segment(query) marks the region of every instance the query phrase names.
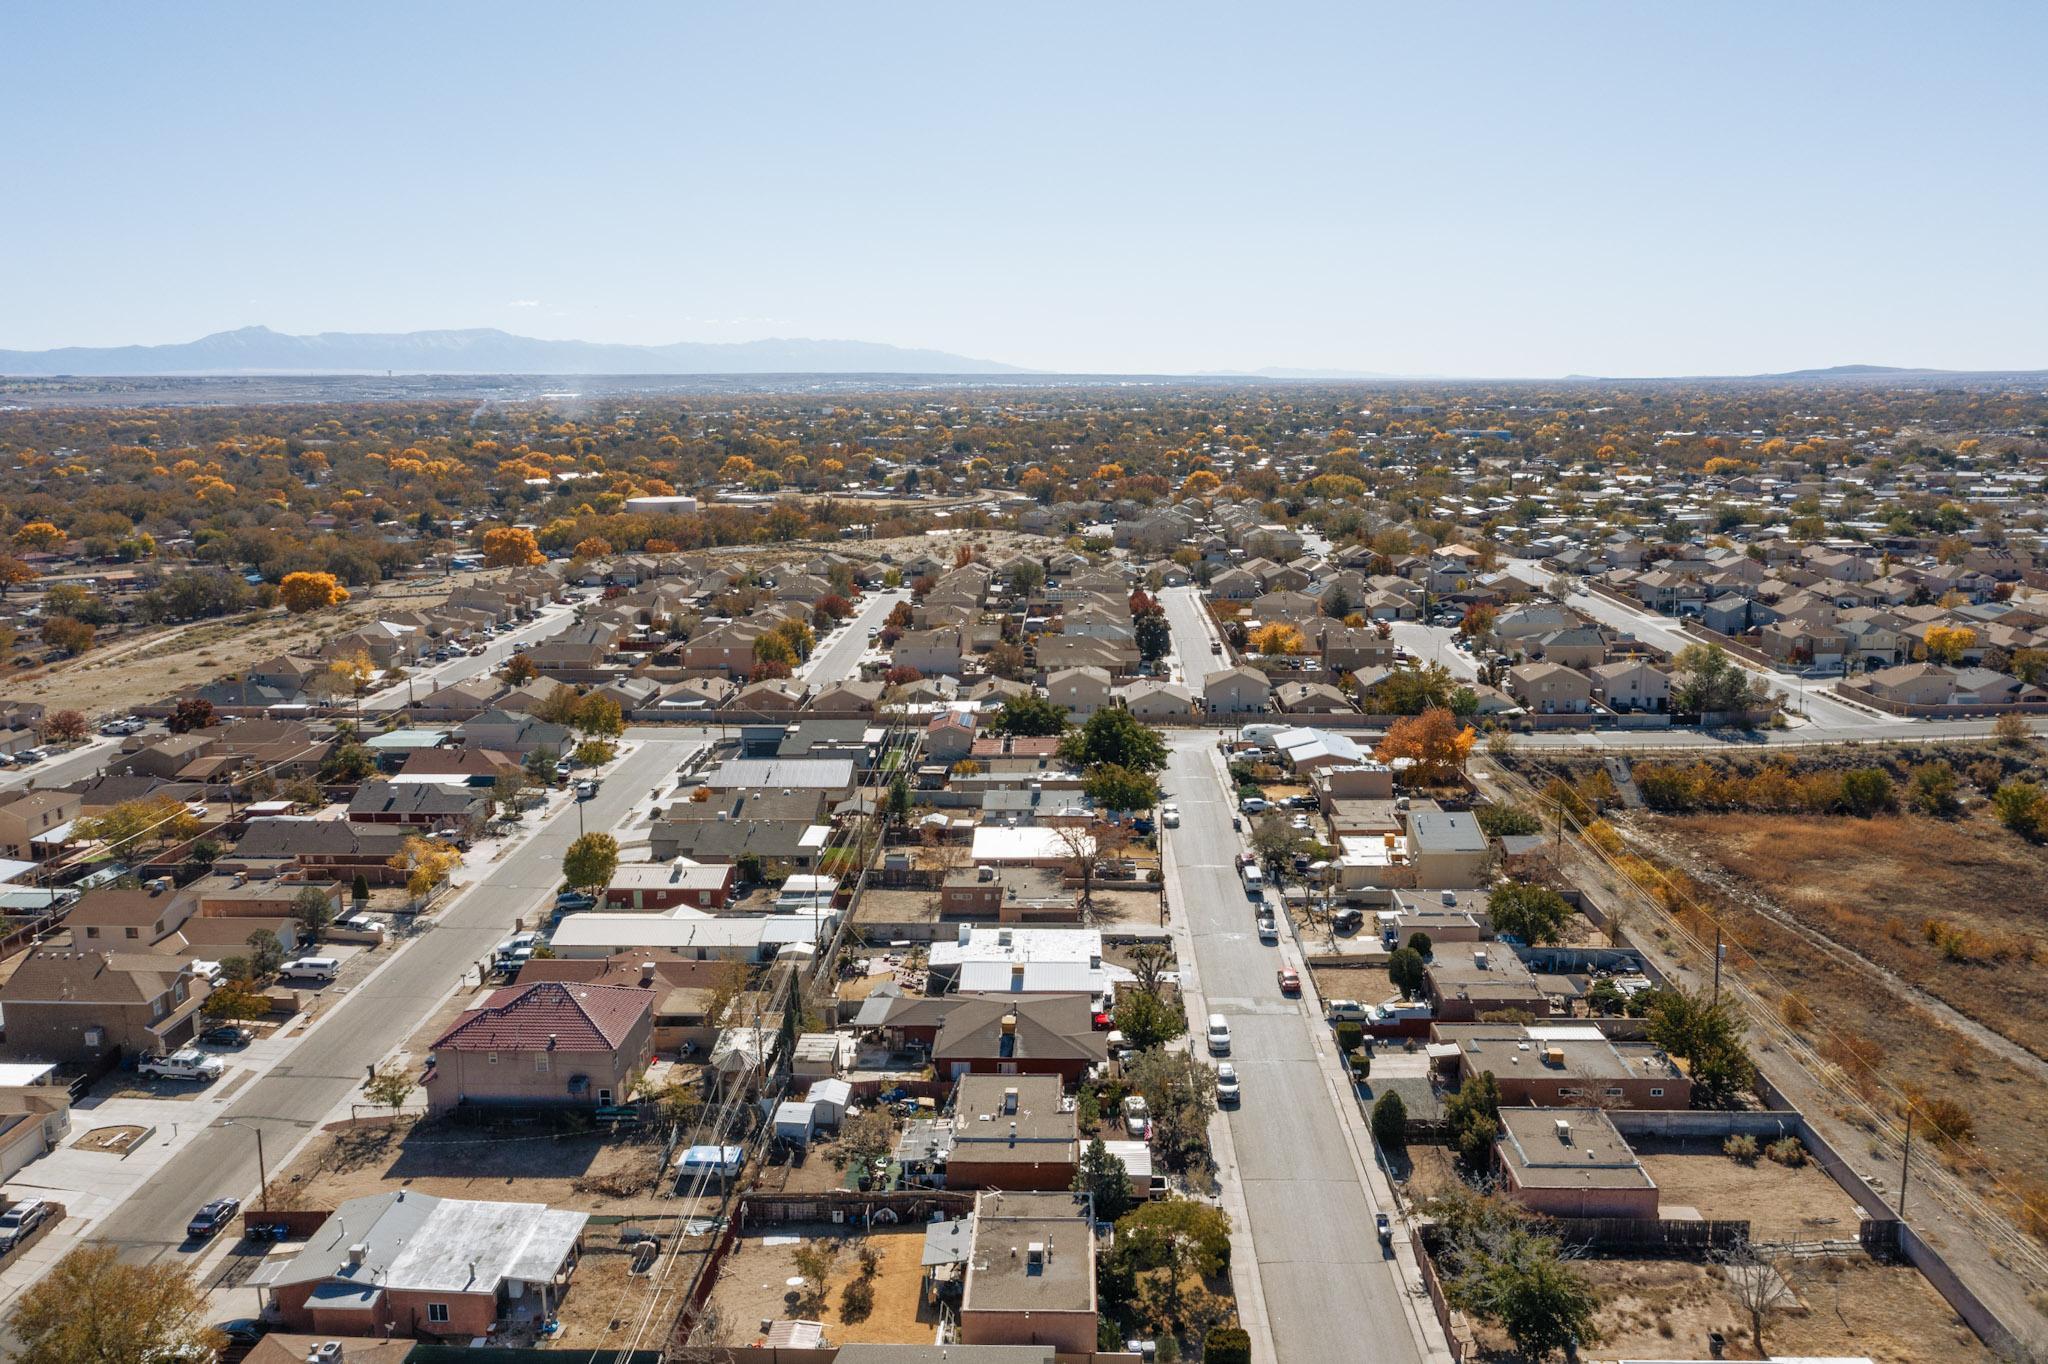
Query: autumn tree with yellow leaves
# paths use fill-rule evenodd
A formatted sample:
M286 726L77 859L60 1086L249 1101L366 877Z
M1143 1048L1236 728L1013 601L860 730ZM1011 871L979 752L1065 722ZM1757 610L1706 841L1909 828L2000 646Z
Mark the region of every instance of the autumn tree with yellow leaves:
M1976 631L1968 627L1951 627L1936 624L1929 627L1925 633L1924 646L1927 658L1935 662L1951 666L1961 663L1966 652L1977 643Z
M1276 622L1263 626L1250 634L1249 639L1250 646L1262 655L1288 655L1302 652L1307 647L1302 633L1293 625L1283 622Z
M350 600L350 594L333 573L300 571L286 574L279 584L279 600L292 614L303 614L340 605Z
M400 851L389 858L388 865L405 875L408 894L416 901L424 897L449 876L462 859L459 850L443 842L416 836L409 836L401 843Z

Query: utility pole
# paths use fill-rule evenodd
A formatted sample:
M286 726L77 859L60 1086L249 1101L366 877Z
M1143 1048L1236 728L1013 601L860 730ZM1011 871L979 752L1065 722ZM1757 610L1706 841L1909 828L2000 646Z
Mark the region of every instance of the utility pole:
M1905 1136L1900 1187L1897 1208L1897 1214L1900 1220L1904 1221L1907 1188L1910 1175L1910 1165L1911 1145L1914 1113L1910 1102L1907 1107Z
M1716 929L1716 940L1714 962L1713 991L1713 1005L1718 1007L1722 964L1724 953L1721 929L1717 922Z

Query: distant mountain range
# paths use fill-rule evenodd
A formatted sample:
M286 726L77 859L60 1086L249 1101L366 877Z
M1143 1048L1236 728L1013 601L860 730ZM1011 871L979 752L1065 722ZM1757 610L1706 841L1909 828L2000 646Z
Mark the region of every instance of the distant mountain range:
M1846 379L1895 380L2041 376L2048 370L1957 370L1928 367L1906 367L1869 364L1846 364L1769 373L1738 375L1693 375L1623 378L1577 374L1565 375L1566 381L1651 383L1684 380L1738 381L1781 381Z
M254 326L207 335L195 341L152 346L72 347L40 351L0 350L0 374L108 376L267 374L503 374L556 375L856 373L861 374L1024 374L1030 371L997 362L936 351L849 340L774 339L734 343L688 342L651 346L527 338L494 329L292 335Z

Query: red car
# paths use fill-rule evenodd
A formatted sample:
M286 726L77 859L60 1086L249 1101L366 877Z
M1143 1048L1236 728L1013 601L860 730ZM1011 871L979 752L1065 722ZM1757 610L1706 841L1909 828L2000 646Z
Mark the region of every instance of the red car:
M1288 995L1296 995L1300 993L1301 985L1299 975L1293 968L1281 968L1278 972L1279 987L1282 993Z

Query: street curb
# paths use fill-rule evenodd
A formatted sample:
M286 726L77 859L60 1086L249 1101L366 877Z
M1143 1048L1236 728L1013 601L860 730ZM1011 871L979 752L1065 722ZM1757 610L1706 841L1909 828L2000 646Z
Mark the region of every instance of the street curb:
M1375 1209L1399 1218L1401 1207L1378 1163L1355 1096L1345 1092L1344 1068L1329 1027L1311 1028L1312 1043L1326 1089L1337 1112L1358 1177ZM1396 1287L1413 1339L1425 1364L1454 1364L1448 1342L1432 1310L1426 1317L1420 1310L1416 1289L1421 1283L1421 1273L1407 1236L1393 1239L1394 1263L1401 1268ZM1287 912L1283 898L1279 913L1288 925L1288 934L1304 963L1300 969L1303 1003L1312 1006L1317 1019L1323 1016L1322 1004L1292 915ZM1229 791L1228 769L1219 750L1209 744L1205 752L1225 791Z
M1231 1221L1231 1273L1234 1284L1242 1283L1244 1290L1235 1292L1239 1324L1249 1333L1256 1364L1278 1364L1243 1185L1235 1176L1238 1167L1227 1115L1218 1107L1212 1110L1208 1132L1218 1168L1219 1201ZM1206 997L1201 988L1190 923L1184 906L1170 917L1184 1007L1189 1016L1190 1048L1196 1020L1207 1017ZM1177 886L1175 839L1167 839L1161 829L1161 873L1165 886Z

